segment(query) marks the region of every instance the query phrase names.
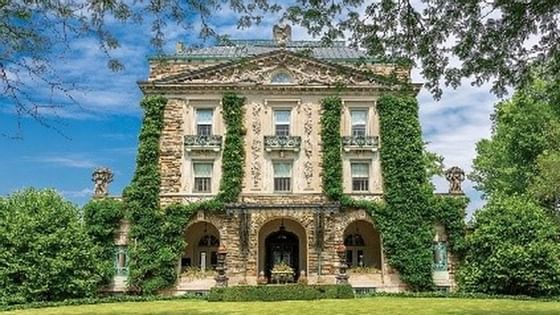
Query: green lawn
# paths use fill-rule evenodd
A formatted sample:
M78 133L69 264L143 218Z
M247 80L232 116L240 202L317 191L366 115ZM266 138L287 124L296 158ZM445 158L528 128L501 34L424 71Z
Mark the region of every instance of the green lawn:
M282 302L210 302L195 300L181 300L146 302L133 302L105 304L22 310L2 313L2 315L13 314L58 314L173 314L187 314L191 315L208 314L272 314L276 315L291 314L303 315L308 314L346 314L350 315L359 314L409 314L416 315L439 314L490 314L495 315L506 314L510 315L525 314L560 314L560 302L520 301L501 299L472 299L418 298L379 297L349 300L286 301Z

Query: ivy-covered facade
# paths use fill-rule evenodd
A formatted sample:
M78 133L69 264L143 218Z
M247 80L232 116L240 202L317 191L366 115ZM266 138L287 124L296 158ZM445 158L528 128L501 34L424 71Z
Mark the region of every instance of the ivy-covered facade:
M179 43L176 54L151 60L150 77L138 84L146 96L142 104L145 116L140 136L135 176L123 195L124 228L115 251L116 277L126 277L126 284L113 285L112 290L133 290L141 293L203 291L215 286L253 285L290 282L309 283L349 283L358 290L391 291L453 289L455 268L460 260L466 199L456 188L452 194L434 194L423 163L423 149L416 97L421 85L408 82L410 72L395 65L377 64L339 41L326 48L320 42L292 41L289 27L276 27L273 40L236 41L230 40L213 47L187 50Z

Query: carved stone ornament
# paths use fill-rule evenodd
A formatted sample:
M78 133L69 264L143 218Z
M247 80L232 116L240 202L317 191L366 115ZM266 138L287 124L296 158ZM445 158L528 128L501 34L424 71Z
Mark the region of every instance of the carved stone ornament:
M313 165L312 160L313 146L312 139L313 123L313 119L312 115L313 109L312 104L308 103L302 108L305 114L304 131L304 138L305 136L304 145L304 151L306 160L304 163L304 170L303 172L306 184L307 189L311 189L311 187L313 180Z
M445 172L445 176L446 178L449 182L449 193L452 194L462 194L464 193L461 186L463 181L465 180L465 175L464 171L460 168L456 166L450 168Z
M290 84L307 85L336 85L342 83L346 85L363 85L367 86L378 85L368 76L357 69L348 66L327 64L316 60L300 56L293 52L285 50L276 50L270 53L260 55L254 58L240 62L227 63L214 66L160 79L158 83L169 83L176 84L180 83L207 84L235 84L239 83L250 84L272 84L272 77L281 70L290 74L293 80Z
M258 190L261 186L262 172L261 157L262 153L263 143L260 137L261 131L262 131L261 118L262 105L259 103L252 103L252 118L251 127L254 138L251 145L251 150L252 160L251 164L252 186L254 190Z
M100 198L108 196L108 188L109 184L113 181L113 175L112 171L108 168L104 167L100 167L95 169L92 175L92 180L94 183L94 192L93 194L94 198Z
M273 37L275 42L278 46L285 47L290 40L291 42L292 31L290 25L284 24L278 24L273 26Z

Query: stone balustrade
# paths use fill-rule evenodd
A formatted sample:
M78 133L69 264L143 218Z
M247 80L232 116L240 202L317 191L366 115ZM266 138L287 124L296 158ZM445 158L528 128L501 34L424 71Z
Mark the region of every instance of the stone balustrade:
M211 135L207 136L197 135L185 135L184 137L185 151L190 152L196 150L205 151L209 151L220 152L222 145L222 136L218 135Z
M372 151L374 152L378 150L379 146L379 136L343 136L342 139L343 148L345 152L356 151L354 150L361 151Z
M301 136L264 136L264 145L266 152L270 152L274 150L290 151L299 152L301 145Z

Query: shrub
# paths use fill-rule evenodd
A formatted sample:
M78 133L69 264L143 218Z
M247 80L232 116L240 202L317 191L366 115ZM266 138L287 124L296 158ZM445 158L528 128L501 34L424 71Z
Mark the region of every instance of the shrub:
M309 285L295 284L293 285L248 286L239 286L224 288L212 288L208 295L208 301L270 301L293 300L306 300L329 299L350 299L355 297L351 285Z
M523 294L531 296L550 296L560 294L560 245L558 241L559 228L549 216L545 210L526 197L518 196L493 196L485 207L475 214L474 231L466 237L466 253L464 265L459 271L459 283L462 290L469 292L480 292L490 294L501 294L516 295Z
M95 199L86 204L83 208L83 212L85 227L88 234L91 238L94 246L98 248L99 268L101 275L99 286L103 286L109 284L112 280L115 273L114 262L114 250L115 252L114 239L115 231L119 228L120 222L123 217L123 204L120 200L105 198L103 199Z
M0 304L26 303L36 301L53 301L74 298L90 297L96 295L96 285L100 279L97 268L98 262L95 250L80 220L78 209L52 190L37 191L31 188L13 194L4 199L0 199L0 270Z

